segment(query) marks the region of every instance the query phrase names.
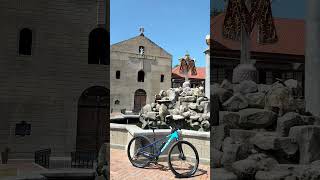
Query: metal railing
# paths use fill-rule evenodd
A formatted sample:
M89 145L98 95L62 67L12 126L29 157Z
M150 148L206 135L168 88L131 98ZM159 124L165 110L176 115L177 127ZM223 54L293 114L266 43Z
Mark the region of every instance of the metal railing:
M35 163L38 164L43 167L48 168L49 168L50 164L50 161L51 149L41 149L43 150L36 151L35 153L34 160L35 158Z
M88 168L92 169L97 158L95 152L84 152L74 151L76 152L71 152L71 167L74 168Z

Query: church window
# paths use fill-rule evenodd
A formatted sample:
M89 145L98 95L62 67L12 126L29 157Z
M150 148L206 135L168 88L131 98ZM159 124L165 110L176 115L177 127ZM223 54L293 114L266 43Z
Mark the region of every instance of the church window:
M120 79L120 71L116 71L116 79Z
M101 64L108 65L110 64L109 49L109 34L105 29L101 28L97 28L93 30L92 30L89 36L89 40L88 57L88 64Z
M143 70L140 70L138 73L138 82L144 82L144 80L145 74Z
M161 73L160 82L164 82L164 75L162 74Z
M31 55L32 41L32 31L30 29L26 28L25 28L20 31L19 44L19 55Z
M119 99L118 101L117 99L115 102L115 105L119 105L120 103Z

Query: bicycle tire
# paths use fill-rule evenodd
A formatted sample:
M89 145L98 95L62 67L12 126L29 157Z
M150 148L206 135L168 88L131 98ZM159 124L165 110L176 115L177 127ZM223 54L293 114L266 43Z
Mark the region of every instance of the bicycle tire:
M138 163L140 162L136 160L131 157L131 153L133 142L137 140L137 142L141 145L146 145L151 144L151 142L147 137L143 136L137 136L133 138L132 138L129 143L127 149L127 155L129 159L129 160L133 166L140 168L144 168L146 166L150 163L150 159L147 158L140 160L142 162ZM148 153L152 153L153 147L154 146L151 146L147 148Z
M177 178L186 178L190 177L195 174L198 168L199 162L199 157L198 153L196 149L192 144L187 141L180 140L176 142L171 146L171 147L168 153L168 162L170 170L174 173ZM190 146L194 153L196 162L195 161L195 165L189 172L181 174L173 167L172 162L172 158L171 154L172 154L175 147L183 144L187 144L185 145Z

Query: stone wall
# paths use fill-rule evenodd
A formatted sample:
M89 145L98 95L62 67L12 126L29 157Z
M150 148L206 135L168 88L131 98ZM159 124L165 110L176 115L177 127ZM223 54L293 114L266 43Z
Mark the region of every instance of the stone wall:
M0 30L0 116L0 152L6 146L10 146L12 158L22 158L33 157L34 151L44 148L52 148L53 155L69 155L70 151L75 150L77 122L77 111L78 99L84 90L92 86L102 86L108 88L109 73L107 65L88 64L88 38L91 31L97 27L97 1L78 1L56 0L45 1L37 0L27 1L12 0L0 2L0 20L4 25ZM23 28L29 28L33 31L32 56L18 56L19 31ZM15 124L24 121L31 124L31 135L23 137L15 136Z

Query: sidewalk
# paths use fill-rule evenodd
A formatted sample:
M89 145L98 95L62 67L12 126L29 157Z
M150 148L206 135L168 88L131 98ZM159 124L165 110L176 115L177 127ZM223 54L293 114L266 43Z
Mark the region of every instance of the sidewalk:
M127 156L126 151L117 149L110 149L110 156L111 160L110 167L110 176L112 180L156 180L154 179L161 180L171 180L176 179L171 171L168 166L167 162L159 162L159 165L153 165L149 167L145 168L137 168L133 166L129 161ZM198 171L193 178L186 178L189 180L209 180L210 167L205 165L199 165Z

